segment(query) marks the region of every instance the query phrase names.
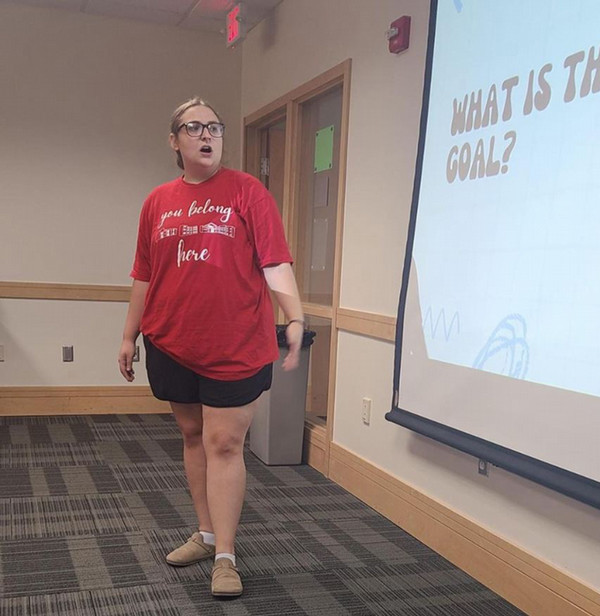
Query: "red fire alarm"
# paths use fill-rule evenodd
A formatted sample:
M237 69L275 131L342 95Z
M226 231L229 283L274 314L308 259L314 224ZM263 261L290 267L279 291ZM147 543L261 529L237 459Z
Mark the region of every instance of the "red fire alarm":
M238 3L227 13L226 24L226 39L227 47L230 47L234 45L245 37L245 24L243 18L243 7L242 3Z
M385 33L389 43L389 51L396 54L404 51L409 48L410 26L411 19L410 16L404 16L397 19L390 24L390 29Z

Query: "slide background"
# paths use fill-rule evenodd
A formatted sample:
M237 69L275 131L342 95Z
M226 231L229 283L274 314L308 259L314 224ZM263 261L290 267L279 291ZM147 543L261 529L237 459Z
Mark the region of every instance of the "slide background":
M579 87L590 46L600 53L600 15L593 1L504 3L440 0L427 125L411 271L403 322L401 361L396 407L600 482L600 402L599 398L600 294L596 281L600 263L597 177L600 93L579 98ZM478 140L496 137L497 159L502 155L503 136L509 129L518 133L505 175L447 183L446 164L450 148L468 141L474 150ZM451 136L452 100L482 88L483 107L492 82L497 86L501 114L504 101L501 82L518 74L519 81L512 94L513 113L510 121ZM522 115L529 72L549 63L554 66L547 76L553 90L547 109ZM577 96L570 104L563 101L569 71L562 66L566 57L583 49L586 59L577 67Z
M600 157L600 94L591 93L566 104L563 99L568 76L563 60L574 52L585 50L585 61L578 65L576 84L581 82L590 46L600 55L600 12L596 1L462 2L462 12L450 0L439 2L430 105L413 255L419 275L419 286L428 354L432 358L600 396L600 285L595 283L600 269L600 210L598 206ZM470 142L473 153L479 138L487 145L491 136L495 138L494 158L500 159L506 146L505 133L514 129L518 137L509 160L507 174L447 183L446 164L450 148ZM498 124L451 136L453 98L463 101L464 95L482 89L483 108L491 85L496 83L500 115ZM545 76L553 91L547 109L523 115L529 70L536 71L549 62L553 69ZM512 119L501 121L505 97L501 83L513 75L520 78L512 93ZM485 349L497 326L509 339L503 352Z

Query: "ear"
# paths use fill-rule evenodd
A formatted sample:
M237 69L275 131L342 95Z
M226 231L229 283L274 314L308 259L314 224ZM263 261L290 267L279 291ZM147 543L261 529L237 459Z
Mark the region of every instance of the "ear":
M179 149L178 141L177 136L170 132L169 137L169 144L172 149L177 152Z

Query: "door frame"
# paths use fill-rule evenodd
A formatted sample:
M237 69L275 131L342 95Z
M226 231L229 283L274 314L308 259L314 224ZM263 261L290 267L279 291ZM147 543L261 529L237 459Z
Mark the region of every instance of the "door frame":
M297 250L297 199L300 176L298 156L301 130L301 105L336 87L342 86L342 99L339 166L334 265L332 307L305 302L301 304L306 315L331 319L330 361L328 379L328 399L325 425L315 423L309 420L305 420L305 460L325 475L329 475L330 445L333 437L338 339L337 315L340 301L341 270L349 117L351 59L347 59L243 118L243 169L258 178L260 171L260 130L285 118L286 124L283 201L281 205L283 222L292 254Z

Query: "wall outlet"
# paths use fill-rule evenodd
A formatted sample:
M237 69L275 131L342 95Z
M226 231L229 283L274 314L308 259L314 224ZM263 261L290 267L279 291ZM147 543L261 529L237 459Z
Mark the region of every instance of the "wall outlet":
M489 476L489 462L485 460L479 458L478 463L478 472L480 475Z
M140 349L139 345L136 345L135 348L135 352L132 359L133 362L139 362L140 360Z
M4 345L0 345L0 362L4 362L5 361L4 354Z
M65 362L74 362L73 346L63 346L62 349L62 361Z
M362 403L362 422L366 425L370 425L371 410L372 402L371 398L363 398Z

